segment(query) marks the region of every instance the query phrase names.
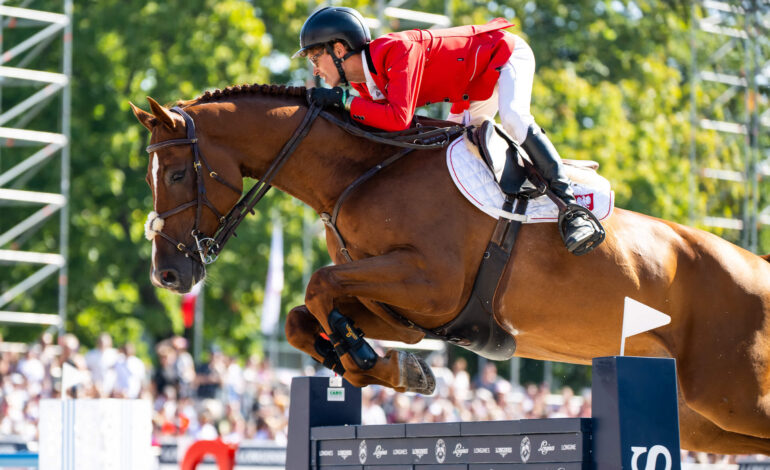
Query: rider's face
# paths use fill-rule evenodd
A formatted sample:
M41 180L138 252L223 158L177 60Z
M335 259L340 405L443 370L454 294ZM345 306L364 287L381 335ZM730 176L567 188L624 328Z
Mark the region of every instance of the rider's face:
M334 87L340 84L341 81L339 73L330 54L326 50L322 50L314 54L307 55L313 67L313 74L322 78L329 86Z

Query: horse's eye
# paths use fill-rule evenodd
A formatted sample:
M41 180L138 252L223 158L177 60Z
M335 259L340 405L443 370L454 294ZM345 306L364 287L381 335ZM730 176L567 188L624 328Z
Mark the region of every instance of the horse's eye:
M181 181L184 178L185 174L185 170L181 170L183 171L176 172L172 174L171 181L173 182L177 182Z

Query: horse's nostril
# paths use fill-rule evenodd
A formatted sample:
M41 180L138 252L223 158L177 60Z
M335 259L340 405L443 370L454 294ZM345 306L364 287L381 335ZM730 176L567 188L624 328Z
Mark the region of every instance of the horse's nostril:
M179 278L175 270L165 270L161 272L161 280L164 285L169 286L174 286L178 284Z

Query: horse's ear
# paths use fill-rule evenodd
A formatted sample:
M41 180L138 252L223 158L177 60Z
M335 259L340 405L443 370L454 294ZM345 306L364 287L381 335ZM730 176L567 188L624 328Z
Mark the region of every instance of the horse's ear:
M145 127L151 132L153 127L157 123L157 119L151 114L134 105L133 103L129 102L129 104L134 114L141 124Z
M165 125L170 129L173 129L175 126L175 122L169 111L158 103L152 98L148 96L147 99L150 105L152 113L157 118L159 122Z

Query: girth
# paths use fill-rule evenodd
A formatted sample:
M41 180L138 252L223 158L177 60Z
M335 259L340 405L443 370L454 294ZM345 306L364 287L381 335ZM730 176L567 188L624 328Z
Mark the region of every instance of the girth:
M513 221L500 217L492 237L485 251L469 298L465 306L455 319L444 325L433 330L433 333L451 343L469 350L485 358L497 361L506 360L512 357L516 349L516 340L511 334L504 330L496 320L494 312L495 295L504 270L508 261L522 222L517 220ZM529 199L522 198L517 200L514 214L524 215Z
M513 356L516 348L515 338L498 324L493 311L495 294L503 272L506 266L524 217L519 220L500 218L489 243L485 251L468 301L456 318L444 325L433 329L424 328L400 314L393 307L380 302L376 302L387 314L408 328L420 331L428 338L443 340L472 351L490 360L506 360ZM410 147L395 154L369 170L347 187L339 197L331 213L321 213L321 219L334 236L346 261L353 261L348 251L344 240L336 225L337 218L343 203L353 191L386 167L394 163L410 152ZM520 215L525 214L529 198L535 194L543 194L539 188L527 183L516 196L516 204L513 213ZM521 183L525 183L528 177L534 181L538 181L538 175L532 173L532 168L519 161L516 169L521 172ZM509 211L513 208L514 199L509 197L504 208ZM455 132L448 133L442 143L446 146L449 137L456 134L456 129L451 129Z

